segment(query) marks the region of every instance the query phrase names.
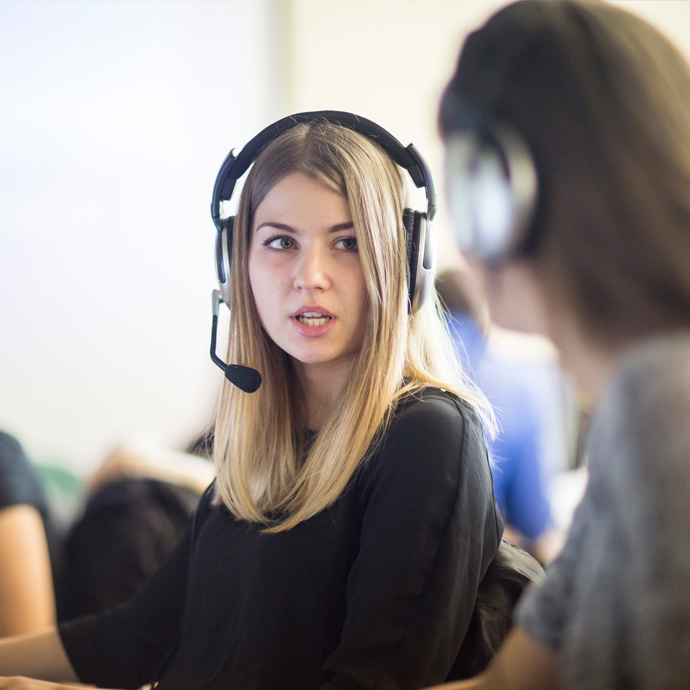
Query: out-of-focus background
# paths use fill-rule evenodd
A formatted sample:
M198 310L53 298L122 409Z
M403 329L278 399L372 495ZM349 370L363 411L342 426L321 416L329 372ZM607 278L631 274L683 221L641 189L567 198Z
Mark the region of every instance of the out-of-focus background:
M441 200L438 222L441 268L455 260L443 202L442 151L436 128L436 107L465 34L501 4L492 0L162 0L156 1L2 0L0 10L0 428L17 436L36 462L60 465L85 476L123 438L142 435L168 447L183 447L210 420L221 373L208 358L215 230L208 211L215 174L229 149L239 147L264 126L293 111L337 108L356 112L382 124L406 144L413 140L436 173ZM633 0L619 3L653 21L690 54L690 3L676 0Z

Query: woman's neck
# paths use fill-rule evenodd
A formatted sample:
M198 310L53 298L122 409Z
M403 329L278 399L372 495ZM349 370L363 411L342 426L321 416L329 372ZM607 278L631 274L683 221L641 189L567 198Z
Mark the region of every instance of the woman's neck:
M352 369L352 360L344 360L340 362L330 362L322 364L305 364L295 360L294 367L302 393L305 417L307 428L313 431L317 431L321 428L332 412L338 399L346 384Z

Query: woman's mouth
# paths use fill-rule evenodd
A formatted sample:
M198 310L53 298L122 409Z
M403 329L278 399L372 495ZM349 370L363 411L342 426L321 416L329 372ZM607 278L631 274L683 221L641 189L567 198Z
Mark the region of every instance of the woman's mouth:
M321 338L331 332L337 323L338 318L327 310L314 305L310 305L302 308L296 313L292 315L292 322L300 335L309 338Z
M311 327L318 327L323 326L327 323L332 320L333 316L311 311L300 314L295 317L301 324Z

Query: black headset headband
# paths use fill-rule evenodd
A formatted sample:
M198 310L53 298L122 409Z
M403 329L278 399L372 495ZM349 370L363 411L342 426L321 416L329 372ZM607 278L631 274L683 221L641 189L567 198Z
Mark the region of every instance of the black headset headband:
M372 121L348 112L327 110L323 111L303 112L286 117L268 126L251 139L236 157L233 149L222 164L214 186L211 207L211 212L216 229L221 230L220 208L221 202L231 199L236 182L248 169L261 152L269 143L297 125L325 122L345 127L377 142L393 161L408 172L417 188L424 187L427 200L426 219L431 222L436 212L436 195L432 177L426 164L413 144L406 147L387 131Z

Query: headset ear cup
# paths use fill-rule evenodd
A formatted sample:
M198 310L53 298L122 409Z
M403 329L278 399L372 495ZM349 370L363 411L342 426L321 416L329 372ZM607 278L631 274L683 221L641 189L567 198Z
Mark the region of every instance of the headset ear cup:
M230 216L222 222L222 227L217 236L216 249L216 263L219 286L223 302L229 306L231 295L230 286L231 272L232 244L234 221L234 216Z
M427 221L426 214L406 208L403 214L403 224L405 228L408 266L409 312L417 312L429 297L433 290L436 267L436 249L432 223Z
M409 312L415 312L422 306L428 295L428 282L425 264L427 241L427 229L426 214L406 208L403 213L403 224L405 228L407 251L407 277L409 308Z
M449 203L455 236L460 250L482 260L495 263L516 256L533 248L535 237L534 221L539 191L537 168L527 145L516 131L504 125L495 125L478 132L473 130L461 131L448 140L446 159Z
M430 297L435 289L436 263L437 259L435 235L433 222L428 220L426 213L418 213L419 219L419 250L415 294L416 303L413 303L413 309L417 311Z

